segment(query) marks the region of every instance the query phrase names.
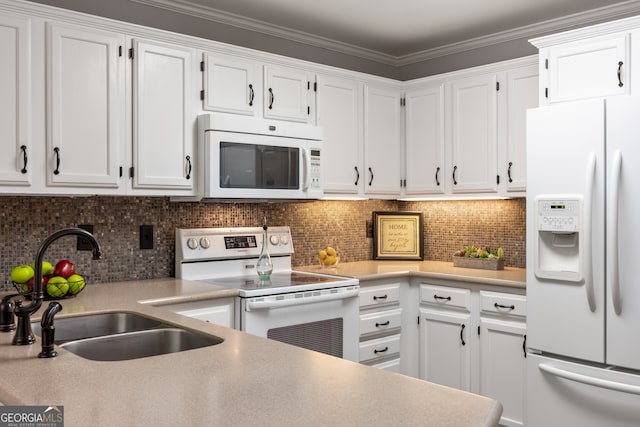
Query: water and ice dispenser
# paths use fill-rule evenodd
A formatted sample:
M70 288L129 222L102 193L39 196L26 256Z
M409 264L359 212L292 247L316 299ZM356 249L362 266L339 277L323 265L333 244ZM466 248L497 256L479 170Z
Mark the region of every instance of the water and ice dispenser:
M582 219L582 196L578 195L570 196L540 196L535 199L537 237L535 241L534 255L535 265L535 274L538 278L560 280L564 281L579 282L583 280L581 255L584 238L581 237Z

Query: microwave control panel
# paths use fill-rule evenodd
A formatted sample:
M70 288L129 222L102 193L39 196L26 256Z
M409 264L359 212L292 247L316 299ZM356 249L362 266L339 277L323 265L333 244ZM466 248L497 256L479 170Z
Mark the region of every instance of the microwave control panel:
M321 188L321 149L310 149L310 162L309 181L309 185L311 189L317 190Z

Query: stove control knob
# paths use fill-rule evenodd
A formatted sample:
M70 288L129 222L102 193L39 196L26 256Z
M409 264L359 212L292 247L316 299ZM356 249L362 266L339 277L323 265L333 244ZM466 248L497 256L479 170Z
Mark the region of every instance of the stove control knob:
M277 245L279 243L279 239L278 235L270 235L269 240L272 245Z
M284 234L280 236L280 243L283 245L288 245L289 243L289 236L286 234Z
M208 249L210 246L210 242L208 238L204 237L201 237L199 241L200 246L204 249Z
M198 248L198 241L194 238L189 238L186 243L188 248L194 250Z

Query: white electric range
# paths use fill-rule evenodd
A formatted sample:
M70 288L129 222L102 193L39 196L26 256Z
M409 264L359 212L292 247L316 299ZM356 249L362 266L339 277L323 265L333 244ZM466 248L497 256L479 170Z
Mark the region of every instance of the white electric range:
M263 231L261 227L176 229L175 257L176 277L189 280L196 280L238 290L239 294L235 306L235 323L237 328L245 332L351 360L358 361L358 303L359 283L357 279L333 275L294 271L291 266L291 258L294 251L289 226L268 227L269 252L274 266L270 281L261 281L256 271L256 264L262 247Z

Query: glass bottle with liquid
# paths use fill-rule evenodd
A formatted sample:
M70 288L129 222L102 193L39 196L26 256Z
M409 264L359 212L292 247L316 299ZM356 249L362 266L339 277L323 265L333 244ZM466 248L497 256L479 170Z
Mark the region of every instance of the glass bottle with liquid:
M260 281L270 281L270 276L273 270L273 264L269 254L268 247L269 242L268 240L267 229L268 229L266 217L263 224L263 230L262 247L260 255L256 265L257 274L258 274Z

